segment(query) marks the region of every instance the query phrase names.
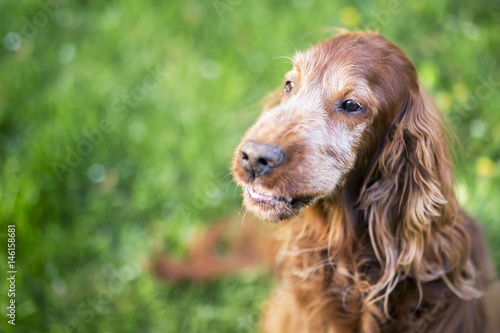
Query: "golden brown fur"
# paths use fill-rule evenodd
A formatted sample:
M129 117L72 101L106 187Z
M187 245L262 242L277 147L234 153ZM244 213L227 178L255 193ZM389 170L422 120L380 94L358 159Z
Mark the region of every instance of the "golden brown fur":
M267 332L499 332L499 323L494 322L500 315L498 285L494 285L494 274L480 227L459 207L453 191L453 169L441 113L420 85L413 65L400 49L376 33L358 32L343 34L296 55L293 62L294 69L285 76L286 90L267 106L261 116L245 135L235 154L232 173L244 190L244 203L247 208L266 220L288 220L278 223L278 235L282 244L277 260L280 272L278 289L267 304L262 329ZM347 110L345 101L354 101L360 108L355 111Z

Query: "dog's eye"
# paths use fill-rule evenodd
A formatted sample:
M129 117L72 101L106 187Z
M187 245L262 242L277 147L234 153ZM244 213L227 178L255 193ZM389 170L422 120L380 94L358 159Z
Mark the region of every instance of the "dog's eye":
M361 110L361 109L360 105L355 102L351 100L346 100L348 101L343 102L341 108L342 106L342 109L348 112L353 112Z
M292 90L294 86L294 82L290 81L286 81L285 84L284 90L286 93L290 93Z

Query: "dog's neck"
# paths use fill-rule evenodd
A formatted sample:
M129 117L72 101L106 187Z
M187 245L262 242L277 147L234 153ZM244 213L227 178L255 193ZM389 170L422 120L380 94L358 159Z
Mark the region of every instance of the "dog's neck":
M327 280L335 279L330 270L322 270L326 267L340 265L352 274L364 273L368 275L359 277L370 281L377 278L378 263L370 242L366 224L363 219L363 214L356 209L356 202L361 184L359 179L345 184L341 190L326 198L321 199L313 205L308 207L297 217L281 225L282 230L280 238L282 242L281 256L277 257L281 263L286 262L284 269L291 272L299 271L298 267L291 267L287 264L300 263L301 269L309 269L311 274L316 275L320 278Z
M294 293L299 306L320 309L325 312L326 319L335 316L335 320L339 322L339 327L354 327L361 321L363 302L363 295L369 292L367 287L377 279L380 271L376 258L372 250L366 229L363 233L362 221L354 208L355 202L348 191L342 191L329 198L320 200L316 204L305 209L301 215L281 226L282 232L278 233L282 240L282 247L278 257L278 265L283 281ZM324 295L324 298L311 299L310 295ZM321 306L312 303L329 301Z

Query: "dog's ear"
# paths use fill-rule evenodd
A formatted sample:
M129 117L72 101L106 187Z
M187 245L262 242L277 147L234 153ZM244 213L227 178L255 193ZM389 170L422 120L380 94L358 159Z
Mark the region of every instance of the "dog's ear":
M264 105L262 110L262 114L263 113L275 106L280 104L283 94L283 87L280 87L270 93L263 99L263 103Z
M398 279L405 276L414 278L418 284L442 278L451 290L461 297L468 298L476 295L477 291L469 287L474 276L474 270L469 260L470 241L463 223L453 190L453 171L447 136L441 113L427 93L420 87L415 91L409 92L394 121L387 132L383 145L370 169L359 199L360 208L364 213L369 225L369 233L372 244L381 265L385 270L376 291L379 297L381 292L387 294L396 286Z

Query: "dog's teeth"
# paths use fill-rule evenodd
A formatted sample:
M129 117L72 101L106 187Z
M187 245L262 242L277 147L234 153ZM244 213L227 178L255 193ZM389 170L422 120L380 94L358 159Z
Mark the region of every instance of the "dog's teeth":
M253 199L266 201L270 201L277 198L277 197L256 192L254 190L250 189L248 189L248 192L249 194Z
M271 195L257 192L249 188L248 191L248 195L249 193L250 197L256 200L265 201L278 201L285 202L289 204L292 202L292 198L276 196Z

